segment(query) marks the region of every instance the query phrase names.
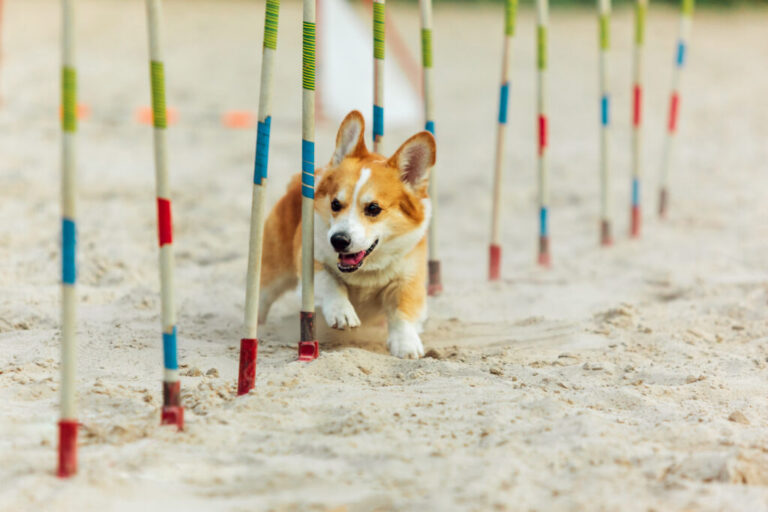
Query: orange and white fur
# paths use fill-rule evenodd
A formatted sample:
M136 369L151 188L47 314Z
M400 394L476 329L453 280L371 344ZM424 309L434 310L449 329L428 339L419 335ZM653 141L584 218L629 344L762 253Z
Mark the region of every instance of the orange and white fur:
M388 324L387 345L392 355L402 358L418 358L425 354L419 334L426 316L426 278L427 254L426 233L432 208L427 192L429 173L435 162L435 140L429 132L421 132L411 137L389 158L368 151L364 142L364 119L358 111L352 111L343 121L338 132L335 151L328 165L316 171L315 214L315 287L316 299L329 326L341 330L357 328L361 323L384 315ZM286 193L273 208L265 224L265 245L262 259L260 321L264 321L273 302L286 291L299 283L301 256L301 184L298 176L290 182Z

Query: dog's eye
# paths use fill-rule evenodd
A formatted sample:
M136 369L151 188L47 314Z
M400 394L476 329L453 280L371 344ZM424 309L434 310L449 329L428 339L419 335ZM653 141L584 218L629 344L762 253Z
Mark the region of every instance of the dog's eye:
M335 212L337 212L341 210L342 209L342 205L341 202L336 199L333 199L331 203L331 209Z
M365 213L367 216L374 217L378 216L381 212L381 208L378 203L374 202L368 204L365 208Z

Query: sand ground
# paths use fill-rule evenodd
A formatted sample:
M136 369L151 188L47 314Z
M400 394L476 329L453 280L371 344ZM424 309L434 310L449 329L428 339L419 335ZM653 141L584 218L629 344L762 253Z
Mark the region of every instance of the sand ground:
M671 212L667 222L656 221L653 212L677 24L675 11L654 5L649 13L644 208L648 212L641 241L628 239L631 10L618 8L614 17L611 79L615 128L612 143L617 241L611 249L598 248L598 140L596 19L590 9L553 9L550 65L553 268L545 271L535 266L534 15L529 5L521 9L514 61L505 198L503 282L486 283L490 187L500 54L501 6L437 4L435 9L440 243L446 293L431 301L425 343L430 357L417 361L396 360L378 343L326 344L318 361L304 365L295 360L297 298L292 294L277 304L262 334L256 391L244 399L233 396L243 307L254 132L225 130L217 120L223 109L257 107L263 6L261 2L166 1L166 60L169 103L179 108L180 120L168 133L174 210L182 386L188 426L183 434L159 426L161 358L151 130L133 121L133 108L150 103L143 1L78 1L81 100L91 107L91 117L82 123L79 141L80 310L79 337L80 475L68 482L53 477L59 377L59 256L58 7L53 0L5 1L0 160L0 510L30 510L763 510L768 509L767 357L768 247L768 144L766 11L698 11L683 87L681 131L671 176ZM299 3L286 1L282 11L269 188L271 202L300 165ZM419 53L416 6L393 4L390 8L409 46ZM318 126L318 161L328 159L337 119ZM419 127L413 125L388 134L387 151Z

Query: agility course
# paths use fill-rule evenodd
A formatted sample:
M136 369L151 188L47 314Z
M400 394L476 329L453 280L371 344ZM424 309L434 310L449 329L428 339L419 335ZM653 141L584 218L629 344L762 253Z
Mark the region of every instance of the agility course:
M75 0L77 83L62 73L59 2L10 2L4 4L0 169L0 262L0 340L4 345L0 392L7 405L3 502L11 509L81 509L168 507L179 495L189 509L408 509L620 508L630 494L637 507L759 509L764 500L763 405L764 305L761 228L764 150L733 125L712 122L735 110L745 112L744 124L761 137L763 73L734 80L762 55L759 44L747 44L736 59L733 34L709 8L696 10L696 31L686 36L685 75L675 90L681 99L666 184L671 198L664 221L648 214L636 239L630 212L654 211L658 188L670 113L670 83L677 64L680 8L653 4L646 12L641 71L635 74L636 23L634 5L613 4L606 90L599 87L600 30L595 3L567 12L552 4L540 24L533 4L518 5L507 56L508 6L434 5L428 47L433 110L407 127L385 119L384 154L408 136L437 121L439 227L434 232L444 291L430 300L423 338L428 356L416 362L392 358L380 342L330 340L324 333L318 307L316 331L302 335L296 316L313 310L296 293L276 304L267 323L258 326L258 254L266 243L255 220L281 196L291 176L327 163L339 119L316 120L313 134L303 131L304 63L304 6L282 2L162 2L162 54L150 57L163 65L166 103L179 109L176 123L165 130L168 189L155 189L155 127L135 122L135 109L154 102L145 3ZM602 94L610 93L611 248L599 247ZM57 420L72 420L80 443L76 476L58 481L54 453L58 446ZM386 10L414 55L422 54L422 8L390 2ZM62 151L77 126L77 211L62 211ZM175 317L167 324L155 242L173 242ZM161 426L166 370L176 370L185 429ZM77 263L77 329L66 331L62 299L70 285L63 260ZM222 112L258 108L257 125L246 131L221 126ZM761 41L764 19L732 13L744 42ZM64 377L75 369L76 413L63 410ZM544 108L537 108L538 47L546 50ZM369 31L370 53L362 73L373 73L372 15L358 4L359 23ZM297 362L297 342L318 340L320 352L311 362ZM550 267L537 266L541 228L553 241ZM492 235L504 256L493 284L487 263ZM549 171L547 200L539 202L539 147ZM76 364L60 364L64 340L77 337ZM175 369L163 351L175 325L178 342ZM61 216L77 222L77 255L69 231L62 228ZM168 221L157 199L173 200L173 236ZM14 22L36 13L40 24L22 31ZM498 195L498 235L487 228ZM76 121L77 100L90 107L89 118ZM208 43L194 51L188 45L191 33ZM364 114L372 130L373 89ZM541 203L552 221L539 226ZM633 168L636 129L639 164ZM385 117L397 100L387 96ZM541 139L539 114L547 117Z

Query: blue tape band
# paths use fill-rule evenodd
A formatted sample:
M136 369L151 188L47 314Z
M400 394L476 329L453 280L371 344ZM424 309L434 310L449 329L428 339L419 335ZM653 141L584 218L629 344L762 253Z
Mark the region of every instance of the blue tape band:
M305 140L302 140L302 195L305 197L314 199L314 161L315 149L314 142Z
M171 334L165 333L162 334L163 340L164 362L164 368L171 370L178 370L177 353L177 328L174 326Z
M373 125L373 133L374 137L384 135L384 111L382 107L375 105L373 107L373 116L374 120Z
M429 132L434 136L435 134L435 126L434 121L427 121L425 125L425 130Z
M540 236L545 237L548 235L548 212L546 207L542 207L540 210Z
M640 185L639 180L635 178L632 181L632 206L639 206L640 202Z
M681 68L684 64L685 60L685 44L682 40L678 42L677 61L677 66Z
M254 176L254 183L260 185L267 176L270 135L271 121L271 116L267 116L264 121L258 123Z
M603 126L609 126L609 99L608 95L604 95L601 99L601 121Z
M509 82L505 82L501 87L500 91L499 112L498 122L501 124L506 124L507 122L508 101L509 95Z
M66 218L62 218L62 282L66 284L74 285L76 281L76 226L75 222Z

